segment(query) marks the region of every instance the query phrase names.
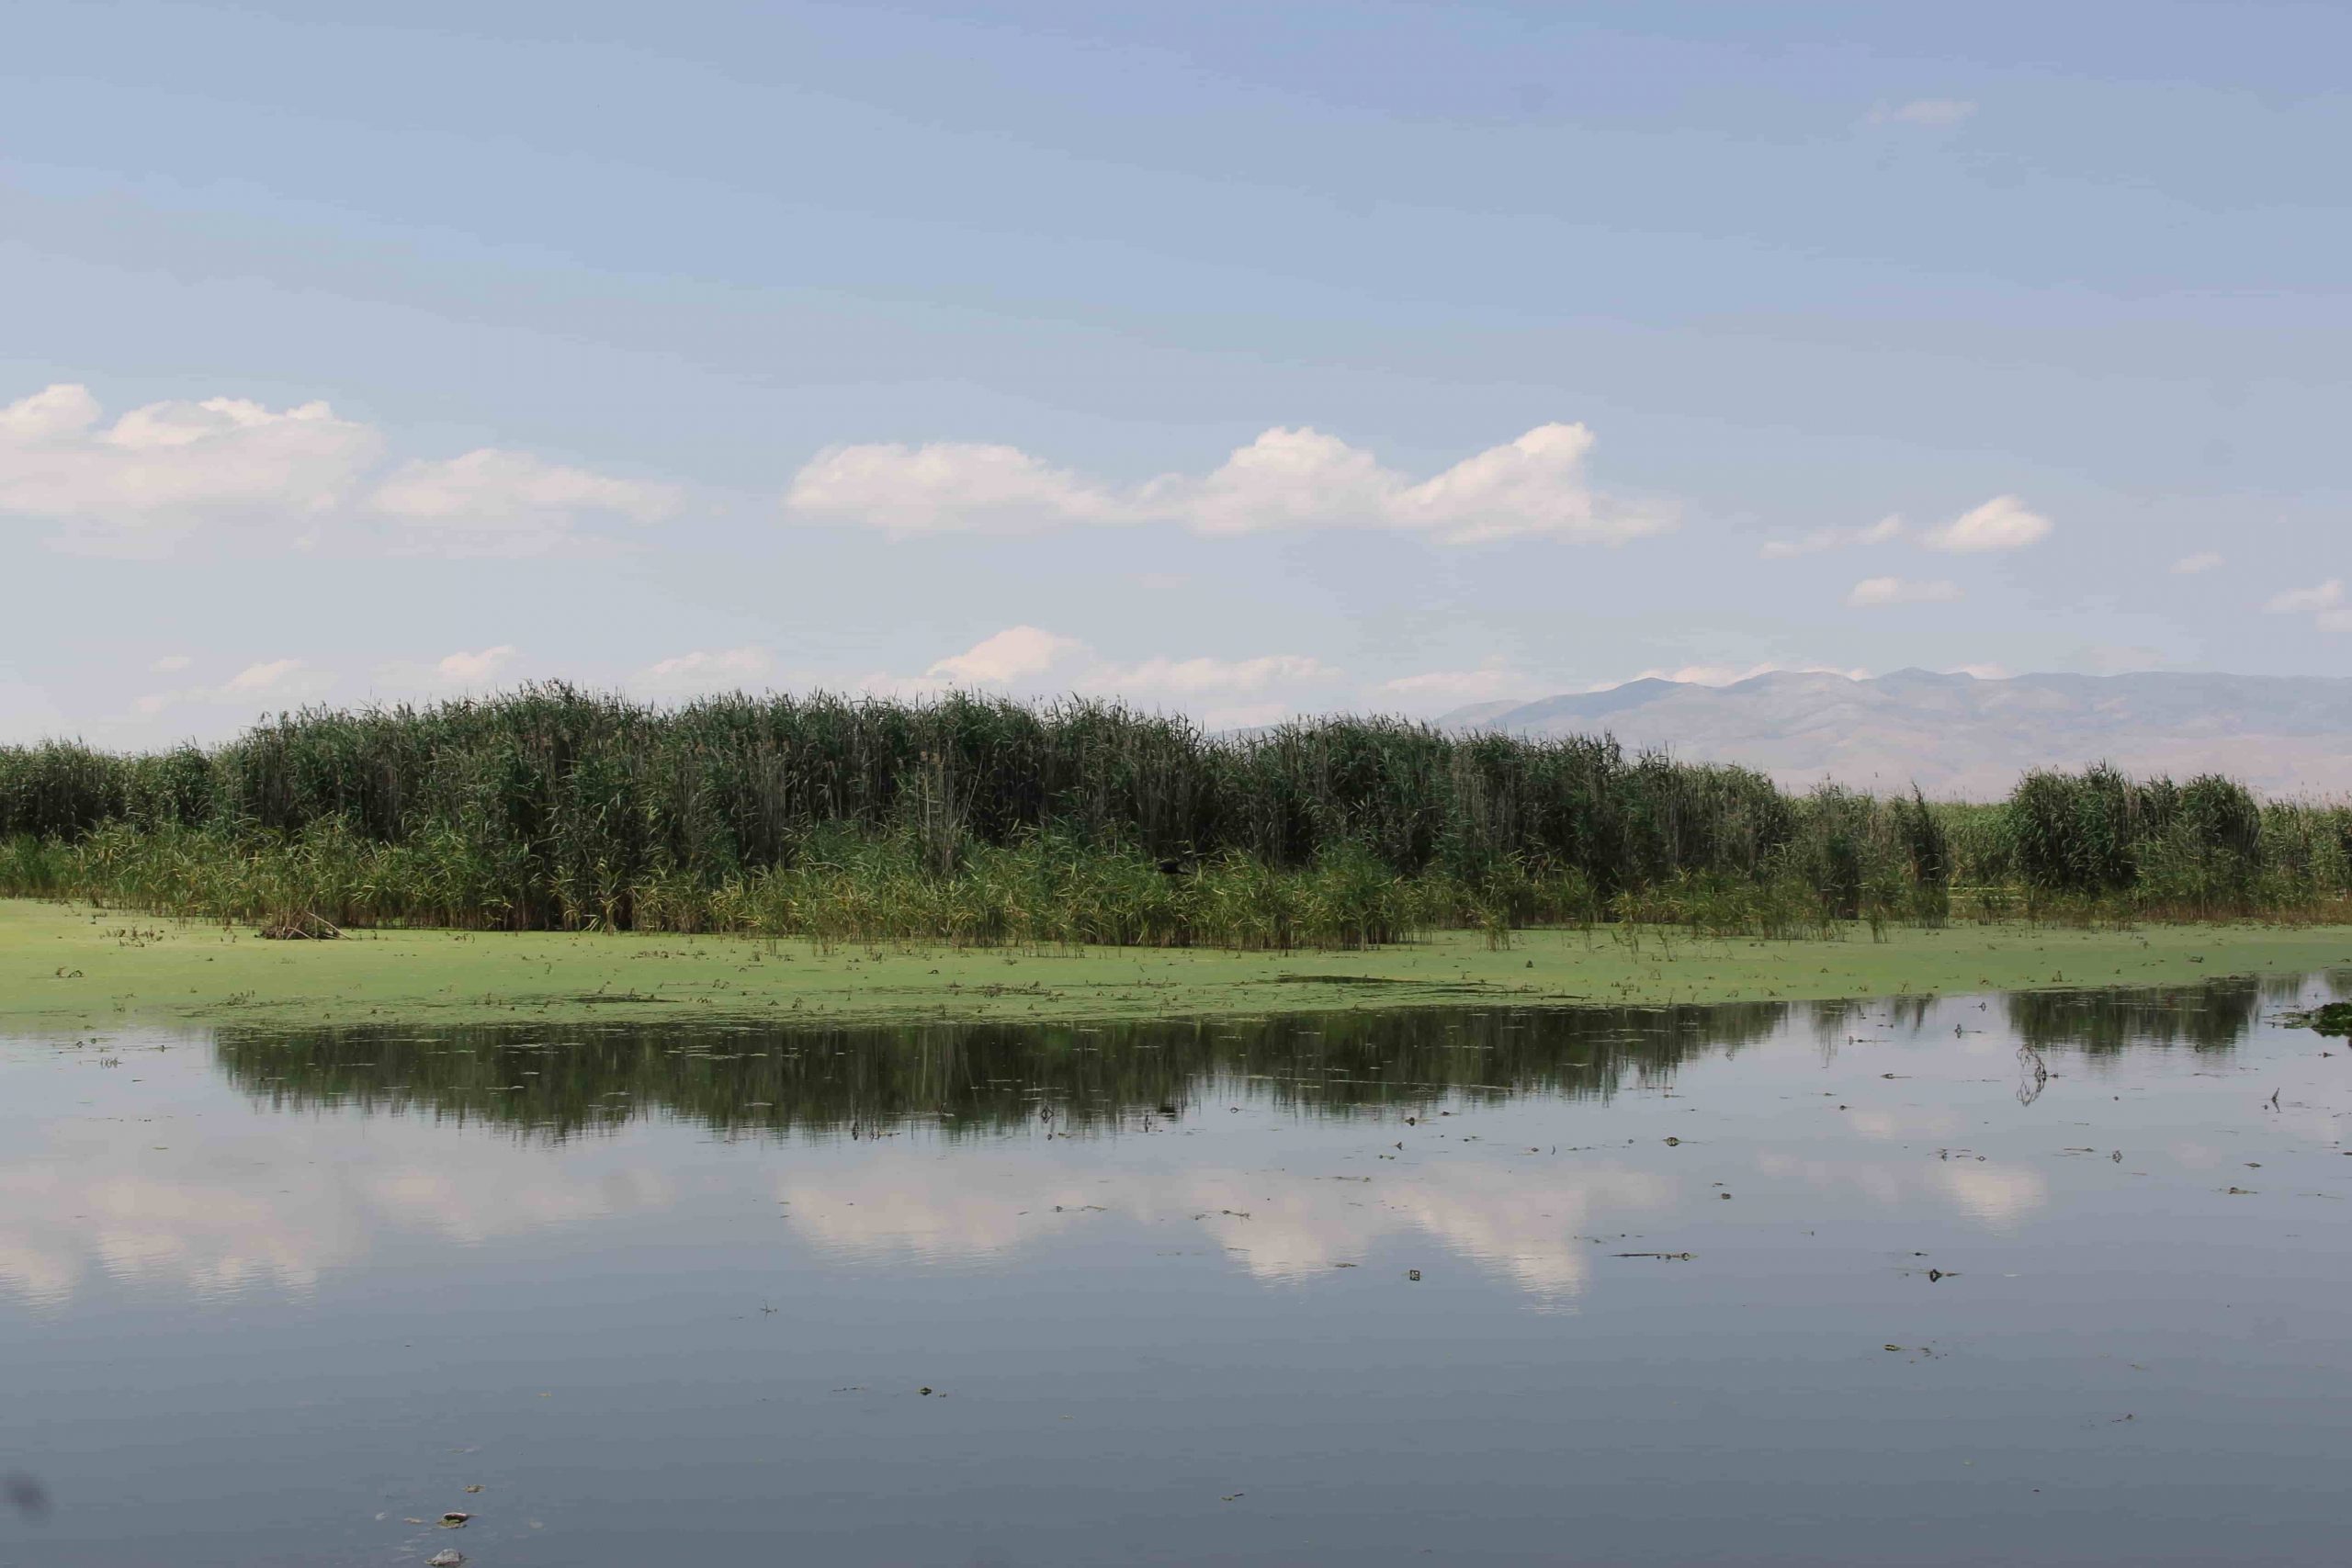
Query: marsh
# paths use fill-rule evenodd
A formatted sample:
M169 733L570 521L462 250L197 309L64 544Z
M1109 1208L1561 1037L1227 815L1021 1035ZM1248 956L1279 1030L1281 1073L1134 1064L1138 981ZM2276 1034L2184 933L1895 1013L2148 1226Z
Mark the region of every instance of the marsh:
M2179 987L1677 1009L1453 1009L1160 1022L829 1027L619 1022L21 1032L0 1048L0 1353L13 1370L3 1461L44 1487L49 1515L0 1519L0 1563L356 1563L419 1561L457 1542L480 1564L1227 1562L2312 1562L2331 1560L2346 1518L2335 1466L2350 1427L2348 1062L2339 1042L2276 1020L2352 990L2342 971Z

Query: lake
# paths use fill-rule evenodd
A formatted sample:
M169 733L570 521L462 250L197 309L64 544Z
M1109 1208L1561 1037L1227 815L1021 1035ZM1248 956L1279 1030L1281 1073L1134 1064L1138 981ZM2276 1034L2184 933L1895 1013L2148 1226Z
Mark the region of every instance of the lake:
M471 1564L1689 1563L2332 1563L2343 1561L2352 1416L2352 1170L2347 1043L2276 1022L2279 1011L2352 992L2345 971L2185 988L1659 1010L1367 1012L1134 1026L820 1031L706 1025L168 1032L0 1041L0 1564L400 1564L456 1550Z

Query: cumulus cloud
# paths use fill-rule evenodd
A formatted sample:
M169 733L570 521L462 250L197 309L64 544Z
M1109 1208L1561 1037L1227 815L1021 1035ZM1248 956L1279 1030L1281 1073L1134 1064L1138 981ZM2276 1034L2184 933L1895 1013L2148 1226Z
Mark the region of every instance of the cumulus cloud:
M950 442L911 446L899 444L838 446L820 453L795 475L786 496L786 510L804 518L851 521L901 535L980 530L1009 531L1126 520L1130 506L1104 490L1008 445Z
M803 520L853 523L897 534L1040 529L1066 525L1174 522L1214 536L1320 527L1363 527L1417 534L1452 544L1530 536L1614 544L1671 527L1668 511L1605 498L1590 487L1583 468L1595 438L1582 424L1552 423L1419 481L1382 465L1373 454L1310 427L1269 429L1205 476L1167 475L1125 489L1082 477L1011 446L965 443L836 446L821 453L795 476L784 500L787 513Z
M385 687L435 693L487 686L520 655L514 645L500 644L477 650L458 650L431 662L397 663L381 666L375 674L379 684Z
M335 675L293 657L250 663L219 683L151 694L137 700L137 712L151 718L171 708L188 705L243 707L257 712L297 705L322 696L335 682Z
M157 673L173 673L190 667L194 660L187 654L172 654L160 657L150 663L150 671Z
M620 479L581 468L554 463L517 451L483 447L451 459L406 462L373 491L368 503L375 513L405 525L413 540L461 554L533 553L561 540L583 513L607 513L647 525L674 514L681 502L677 487Z
M67 524L62 545L96 553L156 554L201 521L232 510L267 507L285 517L306 517L335 509L381 449L374 430L336 417L327 403L315 401L276 411L251 400L222 397L196 401L159 401L130 410L107 426L96 399L81 385L58 384L0 409L0 512Z
M1145 509L1186 521L1204 533L1224 535L1380 520L1410 486L1400 476L1380 465L1372 454L1310 428L1276 428L1266 431L1201 481L1168 477L1148 490Z
M1025 624L992 635L965 651L935 661L925 672L924 682L942 686L1007 684L1044 675L1069 656L1082 650L1082 643Z
M2196 575L2216 569L2223 564L2224 557L2215 552L2197 552L2176 560L2169 569L2173 575Z
M1136 697L1194 698L1260 694L1278 685L1329 681L1340 672L1310 656L1275 655L1240 660L1199 657L1179 660L1159 656L1128 666L1106 665L1087 675L1080 689L1090 692Z
M434 668L442 680L454 684L472 684L489 681L518 654L514 646L503 644L474 651L460 650L443 657Z
M1874 524L1860 528L1820 528L1794 537L1769 540L1759 547L1759 555L1765 558L1789 558L1849 546L1883 544L1902 536L1905 527L1901 516L1891 514Z
M1868 578L1857 582L1848 594L1846 603L1852 607L1875 607L1920 603L1952 602L1963 597L1960 586L1949 581L1917 581L1891 576Z
M933 695L948 690L987 688L1032 696L1063 692L1173 708L1191 714L1214 728L1268 723L1291 715L1303 692L1328 689L1341 672L1308 655L1280 654L1241 658L1156 656L1124 664L1104 658L1082 641L1024 624L993 634L961 652L938 660L917 676L876 674L861 683L867 691L911 696Z
M1965 121L1977 111L1978 106L1973 100L1943 97L1928 97L1910 100L1897 105L1882 105L1873 109L1871 118L1873 123L1894 123L1925 127L1951 127Z
M2008 551L2031 546L2050 535L2054 525L2048 519L2029 510L2017 495L2000 495L1922 536L1922 543L1930 548L1953 553L1981 553Z
M2325 612L2345 604L2345 586L2341 579L2329 579L2314 586L2285 591L2275 595L2264 605L2267 614L2298 614Z
M0 409L0 513L64 525L53 545L86 553L161 556L200 528L236 528L276 545L318 546L322 524L340 524L354 539L364 523L390 530L374 543L448 555L530 552L558 542L584 516L604 514L650 524L676 512L682 496L674 486L621 479L513 451L486 447L445 460L413 460L370 482L386 446L380 431L337 416L323 400L274 410L257 401L228 397L144 404L106 424L100 404L85 386L59 383Z
M333 678L312 670L300 660L288 658L252 664L240 671L219 688L223 694L238 696L263 695L299 687L322 686Z
M766 649L750 645L725 649L691 651L657 661L637 671L628 683L634 689L653 695L684 695L762 684L775 673L775 660Z
M2285 591L2272 597L2264 606L2269 614L2312 614L2316 628L2330 632L2352 631L2352 606L2347 606L2345 585L2341 579L2330 579L2312 587Z
M1489 663L1474 670L1429 671L1393 679L1381 683L1380 693L1408 704L1441 703L1449 705L1494 701L1521 695L1541 687L1538 678L1499 663Z

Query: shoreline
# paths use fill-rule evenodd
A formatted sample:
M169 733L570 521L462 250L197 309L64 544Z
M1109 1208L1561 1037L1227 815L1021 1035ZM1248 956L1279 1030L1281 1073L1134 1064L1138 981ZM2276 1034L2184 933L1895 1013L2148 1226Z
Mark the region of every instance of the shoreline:
M1008 1021L1224 1017L1427 1006L1622 1005L1854 998L1996 990L2193 983L2219 976L2352 967L2352 926L2213 924L2091 931L2014 924L1889 929L1882 942L1859 927L1841 941L1710 939L1653 928L1524 931L1497 952L1476 932L1451 931L1377 949L1264 953L1195 948L1046 949L816 946L730 935L365 931L327 942L260 940L248 929L20 899L0 899L0 1032L101 1029L136 1022L270 1025L680 1019L788 1022Z

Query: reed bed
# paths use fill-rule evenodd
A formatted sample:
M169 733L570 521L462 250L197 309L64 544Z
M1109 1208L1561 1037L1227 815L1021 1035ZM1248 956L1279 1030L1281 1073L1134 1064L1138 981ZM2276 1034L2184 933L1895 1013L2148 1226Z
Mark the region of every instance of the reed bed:
M1238 738L1210 737L1183 718L1085 701L1035 706L957 694L925 703L741 694L662 709L553 683L481 702L283 715L220 747L123 756L67 743L0 749L0 891L224 919L499 928L733 931L840 941L1355 947L1459 926L1501 941L1528 924L1616 922L1771 937L1958 919L2343 918L2352 889L2352 807L2260 800L2224 778L2131 780L2108 768L2029 774L2001 805L1962 806L1825 787L1792 795L1751 770L1626 752L1611 739L1460 738L1396 719L1328 719Z

